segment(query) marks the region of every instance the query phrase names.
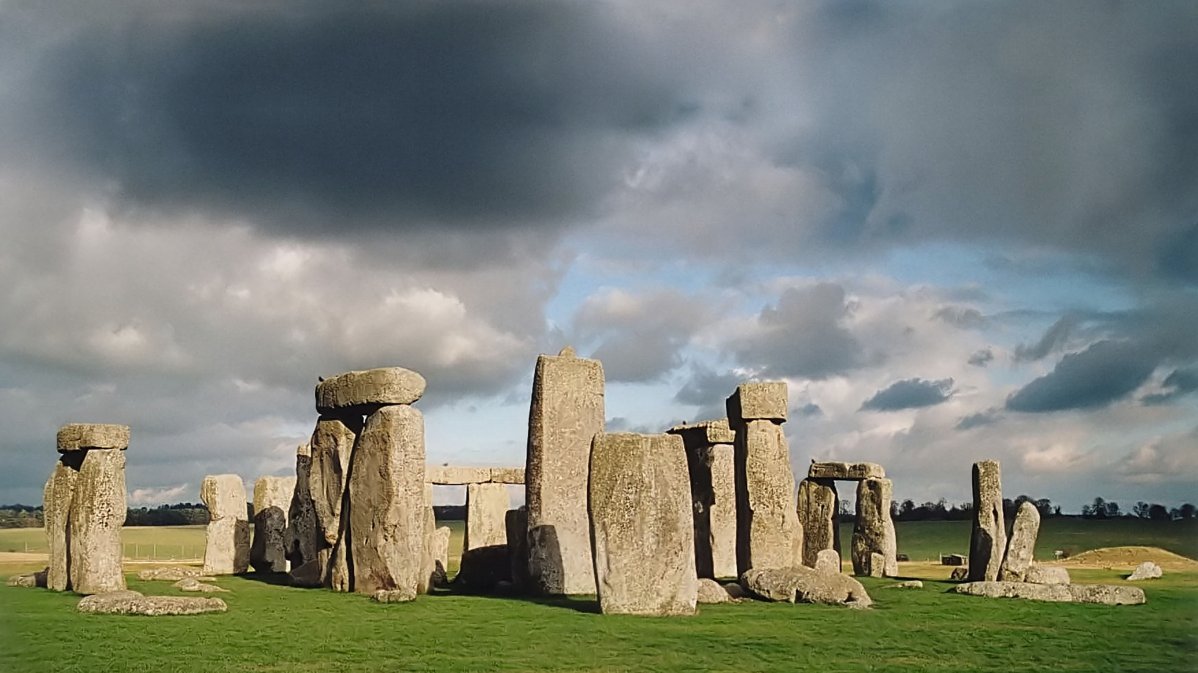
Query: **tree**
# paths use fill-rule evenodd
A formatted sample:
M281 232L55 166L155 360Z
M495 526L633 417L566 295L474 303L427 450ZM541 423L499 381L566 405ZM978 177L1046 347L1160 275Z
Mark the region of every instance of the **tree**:
M1134 515L1140 518L1148 518L1149 514L1149 504L1142 501L1140 501L1135 504L1132 511Z
M1120 508L1117 502L1108 502L1106 505L1106 513L1107 517L1114 518L1120 516Z
M1046 498L1040 498L1035 501L1034 504L1042 517L1047 517L1052 515L1052 504L1050 499Z
M1195 505L1189 503L1185 503L1179 508L1180 518L1185 519L1195 518L1196 510Z
M1161 504L1153 503L1150 507L1148 512L1149 516L1148 518L1154 521L1168 521L1170 518L1169 513L1167 508Z

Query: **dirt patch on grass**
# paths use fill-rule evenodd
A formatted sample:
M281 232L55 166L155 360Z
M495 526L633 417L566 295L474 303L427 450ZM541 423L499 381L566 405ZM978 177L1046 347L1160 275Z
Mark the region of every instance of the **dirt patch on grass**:
M1152 561L1163 569L1178 571L1198 570L1198 561L1177 554L1157 547L1133 546L1123 546L1096 549L1084 552L1056 563L1062 565L1075 567L1094 568L1133 567L1145 561Z

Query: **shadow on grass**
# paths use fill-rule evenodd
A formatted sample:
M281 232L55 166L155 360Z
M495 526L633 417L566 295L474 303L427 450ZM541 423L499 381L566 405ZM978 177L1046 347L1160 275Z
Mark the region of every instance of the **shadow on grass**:
M288 573L281 573L261 572L256 571L238 575L236 576L242 579L257 582L268 585L293 587L294 586Z
M600 610L598 600L591 596L551 596L531 595L512 592L492 592L472 591L451 586L432 589L427 596L434 597L464 596L526 602L551 607L571 610L582 613L599 614Z

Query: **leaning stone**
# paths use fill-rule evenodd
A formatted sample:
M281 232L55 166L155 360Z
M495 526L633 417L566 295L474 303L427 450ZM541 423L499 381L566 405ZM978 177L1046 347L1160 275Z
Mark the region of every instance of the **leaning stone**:
M84 456L83 452L71 452L62 456L44 487L43 517L48 547L47 588L56 591L66 591L71 587L69 537L69 523L75 487L79 474L79 470Z
M808 478L817 479L858 481L871 478L885 478L885 470L880 464L866 462L854 462L856 463L824 461L825 462L812 462L809 467Z
M1129 581L1136 581L1152 579L1156 579L1163 576L1163 571L1160 566L1150 561L1145 561L1138 566L1126 579Z
M346 551L348 543L348 516L342 518L342 509L348 497L347 486L353 449L363 424L361 416L347 413L342 415L323 414L318 420L310 440L311 452L311 463L309 475L309 488L321 541L317 556L317 569L325 586L344 592L350 591L350 572Z
M88 449L84 457L75 486L70 515L69 530L70 569L71 587L75 592L86 595L124 589L126 585L122 569L121 529L126 517L125 452L117 449Z
M312 562L319 562L320 552L324 546L323 536L316 516L315 507L310 487L311 464L312 460L310 443L306 442L297 446L296 463L296 474L293 493L287 512L287 537L286 557L293 570Z
M227 592L228 590L215 585L203 582L196 578L185 578L173 583L173 587L186 592L201 592L205 593L220 592Z
M602 364L596 360L575 357L571 349L564 349L559 356L540 355L537 360L532 389L527 452L526 493L528 512L529 573L533 589L545 594L591 594L596 589L586 497L592 438L604 429L604 378Z
M512 467L494 467L490 469L490 480L492 483L509 484L525 484L525 472L524 468Z
M997 580L1006 547L1006 533L1004 519L1001 486L1000 467L998 461L982 461L973 464L972 472L973 498L974 503L973 522L971 533L968 577L971 582Z
M755 382L741 384L727 402L728 418L733 429L742 423L753 420L768 420L780 423L787 420L788 392L786 383L781 381L771 381L767 382Z
M1017 598L1040 601L1059 602L1095 603L1109 605L1132 605L1146 602L1143 591L1137 587L1117 585L1034 584L1023 582L994 582L985 581L964 583L954 586L952 591L963 594L996 598Z
M227 611L227 604L219 598L163 596L144 596L138 592L128 591L116 591L84 597L79 603L77 608L80 612L98 614L119 614L152 616L189 615Z
M390 367L344 373L322 381L315 388L316 410L322 414L350 409L368 415L378 408L389 405L409 405L419 400L425 391L426 381L419 373L399 367Z
M383 603L391 603L410 602L415 600L418 594L414 591L403 589L394 589L392 590L380 590L376 591L371 595L371 599L376 602Z
M130 439L130 427L123 425L101 424L69 424L62 427L57 434L57 449L61 452L91 449L113 449L122 450L127 449Z
M488 467L435 466L426 466L426 479L428 483L438 485L462 485L486 483L491 481L492 469Z
M797 515L803 530L803 565L815 567L820 553L826 551L835 551L839 559L839 527L838 514L839 500L835 484L832 480L806 478L799 483L798 492Z
M421 585L425 520L425 465L424 422L421 412L409 405L384 406L369 416L355 447L349 479L349 526L351 578L354 592L370 595L379 590L397 590L416 593Z
M594 545L594 565L600 609L605 614L674 615L694 615L698 589L694 553L693 529L685 453L681 438L675 435L645 435L633 433L598 433L594 439L590 463L589 506Z
M840 555L835 549L824 549L818 552L816 560L813 565L814 569L820 572L833 573L842 573L842 563Z
M859 576L892 577L897 575L897 553L893 522L890 516L892 485L889 479L870 478L859 482L857 490L856 518L851 545L851 557L854 573Z
M781 425L770 420L743 420L732 415L738 408L742 386L727 402L730 422L736 427L735 460L736 464L737 522L737 566L740 574L751 568L787 567L802 563L803 531L798 519L795 502L795 484L790 464L789 449ZM785 394L785 383L777 383L768 388ZM759 387L766 384L745 384Z
M697 598L697 604L714 604L735 602L726 589L713 579L707 578L700 578L698 581Z
M888 585L884 588L907 589L923 589L923 582L919 580L910 580Z
M1034 549L1040 525L1040 513L1032 503L1025 501L1019 507L1015 517L1005 556L999 571L999 579L1003 581L1024 581L1027 570L1032 563Z
M1071 583L1071 579L1066 568L1058 566L1048 566L1032 563L1028 568L1024 576L1024 581L1029 583L1042 584L1063 584L1067 585Z
M200 578L213 579L205 574L200 568L185 566L167 566L140 570L137 574L138 580L149 581L177 581L190 578Z
M257 571L278 573L287 572L287 550L288 546L287 515L296 485L296 477L285 477L263 476L258 479L254 488L254 533L250 556L250 563Z
M864 608L872 606L872 600L858 580L841 573L825 573L803 566L794 566L783 568L754 568L744 574L740 582L750 593L764 600L777 601L844 605L849 607Z

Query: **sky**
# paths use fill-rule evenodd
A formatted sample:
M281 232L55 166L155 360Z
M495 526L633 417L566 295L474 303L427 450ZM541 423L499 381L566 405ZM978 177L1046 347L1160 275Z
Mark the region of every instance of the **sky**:
M881 462L899 500L967 502L973 461L999 459L1007 496L1047 497L1073 513L1098 495L1130 509L1137 500L1175 505L1198 500L1198 39L1198 3L1182 1L655 2L292 2L0 0L0 503L40 503L58 426L75 421L130 424L127 477L131 506L196 500L203 475L234 472L247 480L294 472L295 450L316 423L312 389L318 378L354 369L401 365L424 374L427 461L463 465L523 465L534 360L568 344L605 365L608 429L659 433L675 423L723 416L723 400L744 380L786 380L791 414L785 428L798 476L812 459Z

